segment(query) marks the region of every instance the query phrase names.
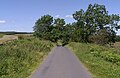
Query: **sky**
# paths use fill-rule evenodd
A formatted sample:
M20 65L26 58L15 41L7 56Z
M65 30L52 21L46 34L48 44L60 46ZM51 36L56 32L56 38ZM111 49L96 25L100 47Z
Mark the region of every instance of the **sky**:
M67 23L71 23L75 21L71 16L74 12L79 10L82 9L86 10L89 4L93 4L96 3L101 5L105 5L107 10L108 12L109 10L109 14L120 14L120 0L0 0L0 31L20 31L31 32L33 31L33 27L35 24L36 20L40 18L42 16L48 14L54 17L55 18L64 18L66 22ZM118 31L117 34L120 34L120 31Z

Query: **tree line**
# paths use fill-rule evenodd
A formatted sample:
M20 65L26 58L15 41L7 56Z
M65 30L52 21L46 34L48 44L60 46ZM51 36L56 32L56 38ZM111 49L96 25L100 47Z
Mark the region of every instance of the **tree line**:
M107 10L106 11L105 5L93 4L95 5L89 4L87 10L79 9L81 10L77 11L72 14L73 18L77 21L72 23L66 24L65 20L61 18L57 18L55 19L50 15L45 15L40 18L35 22L35 26L33 27L34 33L35 36L41 39L49 40L53 42L58 42L58 40L61 40L62 44L65 45L72 41L76 42L93 43L101 44L102 45L114 43L116 40L116 32L120 27L119 23L120 19L120 16L116 14L112 14L110 15Z

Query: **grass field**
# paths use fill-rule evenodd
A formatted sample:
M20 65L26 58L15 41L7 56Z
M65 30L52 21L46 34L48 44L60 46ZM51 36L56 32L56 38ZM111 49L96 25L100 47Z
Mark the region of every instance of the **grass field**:
M87 68L90 72L93 78L120 78L120 54L117 52L115 51L120 51L115 49L117 48L110 48L97 45L93 44L89 44L77 43L70 43L69 46L73 51L76 55Z
M1 39L4 35L5 34L0 33L0 37Z
M33 38L33 34L13 34L19 38L17 39L26 39Z
M31 34L16 34L10 35L0 34L0 44L3 44L9 41L11 41L19 39L29 39L33 38L33 35Z
M9 42L8 42L5 44L1 46L0 47L0 78L26 78L31 75L31 74L36 67L42 62L46 55L50 52L52 47L54 46L53 43L49 42L50 41L45 41L41 40L41 41L38 39L33 38L31 39L26 39L16 40Z
M0 44L3 44L9 41L16 40L18 39L18 36L12 35L3 35L0 39Z

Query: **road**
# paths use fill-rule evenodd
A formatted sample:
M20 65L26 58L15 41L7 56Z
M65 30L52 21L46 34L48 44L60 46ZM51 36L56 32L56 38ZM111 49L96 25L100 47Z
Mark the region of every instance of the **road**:
M90 75L86 69L81 63L70 50L64 47L60 46L58 47L56 47L48 56L41 66L39 67L38 68L30 77L31 78L91 78Z

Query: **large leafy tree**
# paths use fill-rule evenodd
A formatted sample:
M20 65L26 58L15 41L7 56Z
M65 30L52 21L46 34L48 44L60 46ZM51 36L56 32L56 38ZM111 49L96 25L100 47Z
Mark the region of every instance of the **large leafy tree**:
M39 19L37 20L34 27L33 26L34 30L34 35L39 38L42 39L44 39L49 40L53 42L57 42L58 40L62 40L63 38L63 33L62 35L64 28L65 23L64 19L59 18L55 19L53 19L53 17L49 15L45 15L43 16Z
M56 19L54 19L53 28L51 32L51 39L53 42L57 42L57 41L62 39L62 34L64 27L65 23L64 19L58 18Z
M86 32L85 34L86 29L85 24L85 16L84 15L85 13L83 9L79 10L81 11L77 11L73 14L73 18L76 20L77 20L75 28L74 35L76 35L77 38L76 41L86 41L85 38L84 39Z
M63 45L67 44L69 41L84 42L93 42L98 43L103 45L106 44L110 43L115 42L116 32L114 31L116 31L120 28L119 23L120 19L119 15L114 14L110 15L109 15L107 10L106 9L104 5L93 4L95 5L90 4L85 12L83 9L81 9L73 14L73 18L77 21L71 24L65 24L65 23L64 19L59 18L55 19L53 19L53 17L49 15L45 15L41 17L41 18L36 21L34 28L34 35L42 39L44 39L49 40L53 42L58 42L56 41L61 40Z
M119 15L113 14L110 16L110 21L109 25L106 26L106 28L109 34L109 38L108 36L110 44L111 44L111 43L116 41L116 32L114 31L118 31L119 28L120 30L120 26L119 23L120 19Z
M39 19L37 20L34 27L33 26L34 30L34 35L40 38L49 40L51 36L51 32L53 28L53 17L49 15L45 15L43 16Z
M58 36L58 39L62 39L62 34L64 27L65 23L64 19L58 18L54 20L54 26L57 32L56 31L56 35Z
M70 40L71 42L71 39L73 35L72 36L73 32L73 26L70 24L66 24L63 29L62 34L62 44L65 45L69 43Z
M78 36L78 41L81 40L79 41L85 42L89 42L89 36L94 35L99 35L96 33L101 32L102 32L106 30L107 34L109 34L109 37L105 37L110 39L107 39L108 41L113 42L115 41L115 29L118 29L119 27L118 23L120 20L119 15L109 15L107 10L106 9L104 5L100 5L96 4L93 5L91 4L87 7L89 8L85 11L82 9L78 11L77 11L73 14L73 18L78 22L76 22L77 26L75 32L77 36L78 34L77 38Z

